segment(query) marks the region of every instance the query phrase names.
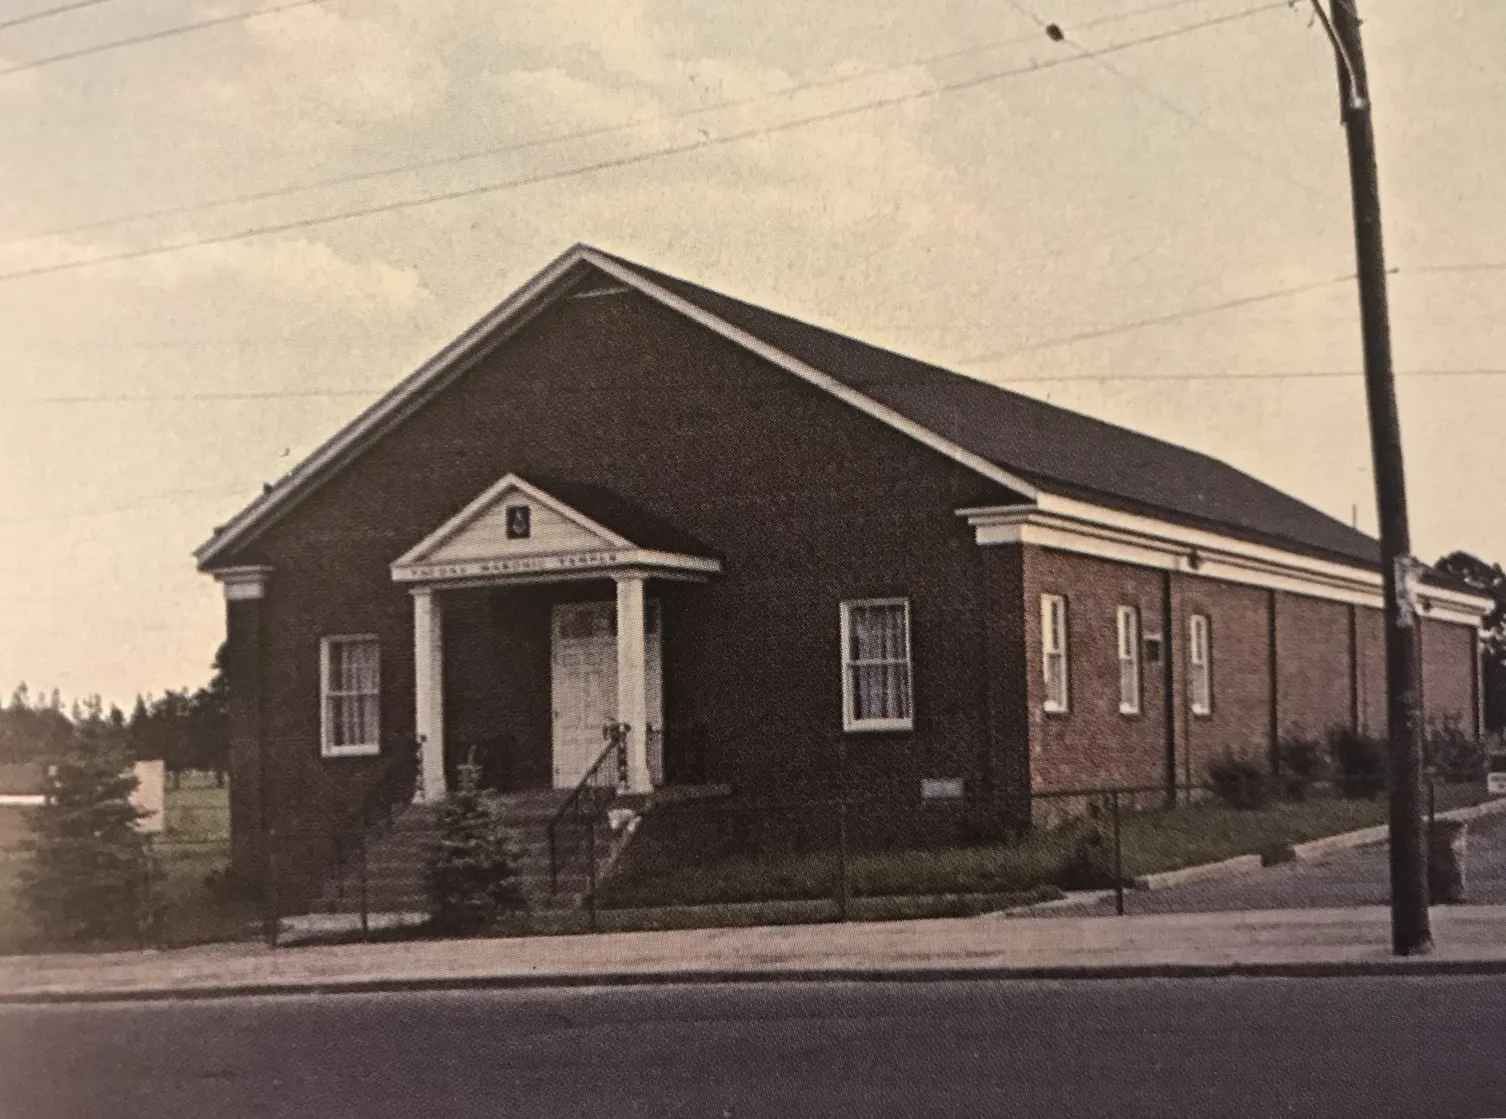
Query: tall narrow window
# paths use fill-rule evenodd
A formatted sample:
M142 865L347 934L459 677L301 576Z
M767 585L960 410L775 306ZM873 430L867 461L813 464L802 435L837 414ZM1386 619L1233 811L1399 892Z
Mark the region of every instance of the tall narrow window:
M376 638L368 636L325 637L321 643L322 753L327 756L378 754L380 747L379 708L380 692L379 645Z
M1139 617L1138 609L1132 606L1120 606L1117 611L1118 664L1119 668L1119 710L1121 714L1132 715L1141 713L1141 681L1140 668Z
M1212 710L1211 643L1209 619L1200 613L1189 616L1189 642L1188 646L1190 705L1193 714L1203 716L1210 715Z
M1041 606L1043 665L1045 686L1044 709L1049 712L1062 713L1068 711L1068 643L1066 598L1058 595L1042 595Z
M912 684L908 599L876 599L841 603L843 660L844 729L851 731L870 730L908 730L913 728Z

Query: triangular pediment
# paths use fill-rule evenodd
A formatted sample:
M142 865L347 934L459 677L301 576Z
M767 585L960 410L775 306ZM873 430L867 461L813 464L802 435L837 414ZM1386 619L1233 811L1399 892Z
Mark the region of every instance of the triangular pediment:
M635 548L634 543L518 476L508 474L392 564L396 575L439 566L460 567L482 567L532 558L598 554Z

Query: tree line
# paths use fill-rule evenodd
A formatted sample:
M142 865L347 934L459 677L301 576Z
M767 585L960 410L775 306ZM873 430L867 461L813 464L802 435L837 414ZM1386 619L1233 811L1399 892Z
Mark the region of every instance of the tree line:
M113 703L107 707L96 694L65 705L59 692L33 694L25 683L19 684L0 713L0 765L52 761L68 753L80 734L106 740L114 750L131 760L161 759L175 787L184 771L210 772L223 785L229 761L228 683L224 667L225 651L223 644L215 656L210 681L197 689L168 690L160 696L138 695L129 716Z

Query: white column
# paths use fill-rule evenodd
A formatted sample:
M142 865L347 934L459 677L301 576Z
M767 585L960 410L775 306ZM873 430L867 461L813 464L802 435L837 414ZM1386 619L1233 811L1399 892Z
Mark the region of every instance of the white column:
M617 599L617 720L629 726L627 743L629 792L650 792L652 787L647 761L647 668L645 612L645 576L638 574L615 575Z
M420 767L422 800L431 802L442 799L446 791L444 764L442 612L434 590L427 588L413 590L414 618L415 713L416 732L420 741Z

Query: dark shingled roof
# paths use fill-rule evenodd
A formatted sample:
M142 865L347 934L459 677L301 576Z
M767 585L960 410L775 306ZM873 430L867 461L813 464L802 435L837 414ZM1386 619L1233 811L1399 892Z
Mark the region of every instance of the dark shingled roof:
M1051 492L1315 556L1377 566L1380 552L1376 540L1267 484L1209 456L1028 397L776 313L608 254L602 253L647 280L808 365L844 383L967 450Z
M525 474L525 480L606 528L627 539L639 547L707 558L720 558L708 547L670 522L644 510L612 491L599 486L569 482L553 478Z

